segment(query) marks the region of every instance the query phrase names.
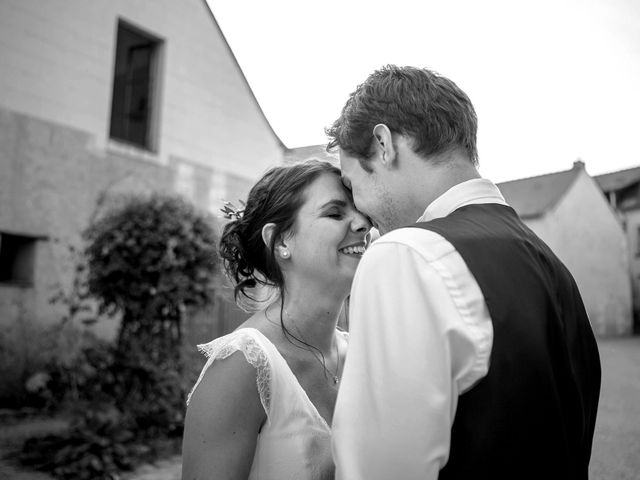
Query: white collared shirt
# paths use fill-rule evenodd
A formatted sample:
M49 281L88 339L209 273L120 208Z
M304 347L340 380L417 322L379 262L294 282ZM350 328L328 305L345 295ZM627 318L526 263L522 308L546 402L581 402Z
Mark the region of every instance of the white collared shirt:
M481 290L460 255L447 240L433 232L418 228L401 228L382 236L373 243L363 257L356 273L351 291L349 324L350 336L349 348L333 420L333 448L337 480L436 479L448 459L451 433L459 395L470 388L487 373L493 338L492 324ZM426 221L446 216L463 205L491 203L507 205L494 183L484 179L474 179L454 186L430 204L418 221Z

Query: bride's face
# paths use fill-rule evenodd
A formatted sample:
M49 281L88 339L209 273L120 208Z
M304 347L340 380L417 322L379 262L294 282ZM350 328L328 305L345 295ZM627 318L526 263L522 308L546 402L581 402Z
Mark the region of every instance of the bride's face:
M290 272L329 288L349 289L356 269L365 248L366 236L371 227L366 217L356 210L351 197L338 176L331 173L326 173L317 178L305 191L305 201L297 215L293 230L285 241L291 254L289 268Z

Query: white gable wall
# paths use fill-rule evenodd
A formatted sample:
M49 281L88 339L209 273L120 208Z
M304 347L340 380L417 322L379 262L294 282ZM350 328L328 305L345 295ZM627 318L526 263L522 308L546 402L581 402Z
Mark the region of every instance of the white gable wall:
M617 335L631 333L631 289L626 238L614 212L609 206L594 180L585 171L581 171L570 188L552 211L540 218L525 221L551 248L565 264L576 280L595 331L600 335Z
M249 188L268 167L283 163L283 148L256 103L204 0L1 0L0 13L0 231L38 237L32 285L0 284L0 327L14 326L18 329L30 322L48 324L59 321L62 313L48 302L56 288L69 289L73 276L73 263L66 245L81 246L81 232L95 213L96 204L107 196L120 193L178 192L203 209L217 213L222 197L235 202L246 197ZM157 152L149 152L113 141L109 137L117 25L120 19L161 40L158 109Z
M2 0L0 7L0 107L90 133L97 151L109 150L109 123L117 22L120 18L165 41L160 75L158 155L150 154L145 157L166 166L172 156L215 167L246 177L255 178L269 166L282 162L282 149L262 115L203 0L155 0L151 1L109 0Z

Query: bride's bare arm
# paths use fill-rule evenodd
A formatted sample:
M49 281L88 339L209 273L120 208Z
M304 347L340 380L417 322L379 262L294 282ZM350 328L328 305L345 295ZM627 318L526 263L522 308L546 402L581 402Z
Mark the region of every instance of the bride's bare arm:
M214 362L192 395L186 414L182 453L183 457L182 480L201 480L214 478L222 480L246 480L249 474L256 446L257 438L261 426L267 418L261 403L256 384L256 369L247 362L241 352L236 352L226 359Z

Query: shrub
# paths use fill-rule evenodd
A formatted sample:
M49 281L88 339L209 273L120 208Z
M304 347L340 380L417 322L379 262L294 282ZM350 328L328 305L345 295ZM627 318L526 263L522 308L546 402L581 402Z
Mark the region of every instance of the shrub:
M62 388L59 376L80 352L81 346L87 343L91 336L87 330L79 328L70 322L44 326L29 317L21 317L19 321L0 330L0 375L2 379L0 391L0 407L14 410L16 415L31 412L45 412L50 413L62 407L65 399L69 394L66 389L73 383L65 381Z
M84 349L72 364L61 369L57 378L66 391L76 390L75 411L70 429L66 434L30 439L25 443L21 458L23 463L52 473L60 478L116 479L120 470L129 469L169 448L177 448L182 435L185 393L190 384L184 377L181 351L183 322L186 312L210 305L214 299L214 290L217 243L212 219L178 197L155 195L148 198L134 197L95 221L85 232L84 266L77 268L75 287L83 301L89 297L97 302L99 315L118 316L121 320L117 343L113 345L95 343ZM76 301L70 301L71 316L81 311Z
M138 358L138 363L117 354L115 346L102 342L96 342L82 350L74 364L63 370L58 370L57 382L61 385L73 377L78 394L73 403L72 420L69 430L65 433L30 439L25 443L20 458L22 463L36 469L48 471L60 479L104 479L117 478L119 471L131 469L142 462L150 460L167 451L177 451L182 434L184 385L176 366L161 365Z
M161 347L156 353L177 352L182 336L182 320L187 309L200 307L213 303L217 243L211 218L198 213L191 205L177 197L156 195L149 198L134 197L121 207L108 213L85 231L84 237L87 242L86 255L88 268L87 285L88 293L99 300L99 313L123 313L119 337L119 347L126 352L131 341Z

